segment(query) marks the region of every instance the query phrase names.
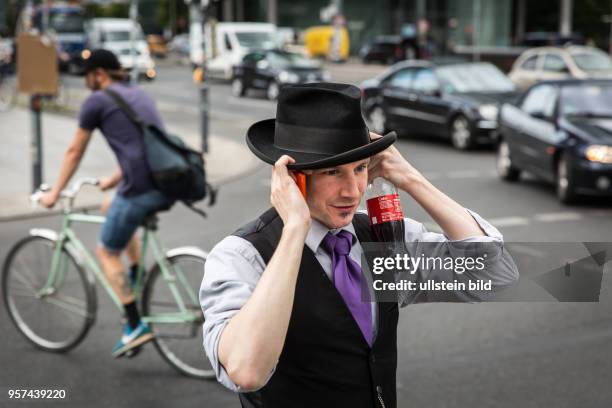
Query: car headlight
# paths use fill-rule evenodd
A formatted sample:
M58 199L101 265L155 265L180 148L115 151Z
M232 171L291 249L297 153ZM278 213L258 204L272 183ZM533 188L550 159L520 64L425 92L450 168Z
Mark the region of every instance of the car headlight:
M596 145L590 145L585 151L585 156L589 161L601 163L612 163L612 146Z
M478 110L480 115L481 116L486 120L495 121L497 120L498 112L498 107L495 105L481 105Z
M285 71L281 71L278 76L280 82L285 83L295 83L299 82L299 76L296 74L291 72Z
M328 82L331 80L331 74L327 71L323 71L322 76L323 81Z
M81 53L81 57L83 60L87 60L91 55L91 51L88 49L84 49Z

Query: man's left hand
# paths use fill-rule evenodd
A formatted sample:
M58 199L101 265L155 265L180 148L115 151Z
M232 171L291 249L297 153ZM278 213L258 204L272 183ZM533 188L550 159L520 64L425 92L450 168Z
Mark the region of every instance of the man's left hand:
M378 177L382 177L389 181L397 187L407 192L413 183L423 178L420 172L413 167L400 153L395 146L391 145L390 147L379 153L371 157L368 167L368 183ZM370 132L370 136L371 140L375 140L383 136Z

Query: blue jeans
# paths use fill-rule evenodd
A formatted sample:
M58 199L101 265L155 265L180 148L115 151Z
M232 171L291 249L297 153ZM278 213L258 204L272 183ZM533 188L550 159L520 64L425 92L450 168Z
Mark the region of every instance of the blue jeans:
M101 229L100 240L105 249L115 252L119 252L124 250L134 233L148 215L152 214L160 210L171 207L175 201L166 197L159 190L152 190L141 194L127 197L117 194L113 199L107 214L106 219Z

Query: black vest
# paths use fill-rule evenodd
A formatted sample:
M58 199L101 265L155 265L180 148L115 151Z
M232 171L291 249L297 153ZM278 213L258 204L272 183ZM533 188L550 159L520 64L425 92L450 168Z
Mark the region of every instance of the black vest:
M378 321L377 336L372 348L369 347L343 299L316 259L312 251L305 245L299 270L293 307L285 343L274 373L267 384L256 392L239 394L242 408L311 408L340 407L363 408L382 407L381 397L385 408L396 408L397 327L398 317L398 303L378 303ZM271 208L257 219L234 233L252 243L267 264L272 256L280 239L283 223L275 210ZM359 242L374 242L367 216L356 214L353 223Z

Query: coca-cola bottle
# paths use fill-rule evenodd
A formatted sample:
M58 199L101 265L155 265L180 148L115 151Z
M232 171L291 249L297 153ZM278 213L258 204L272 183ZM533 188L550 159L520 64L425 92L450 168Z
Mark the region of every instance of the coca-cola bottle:
M393 246L397 249L404 249L405 235L404 216L397 189L394 185L382 177L378 177L368 184L366 192L366 201L367 209L373 233L379 242L385 242L399 244Z

